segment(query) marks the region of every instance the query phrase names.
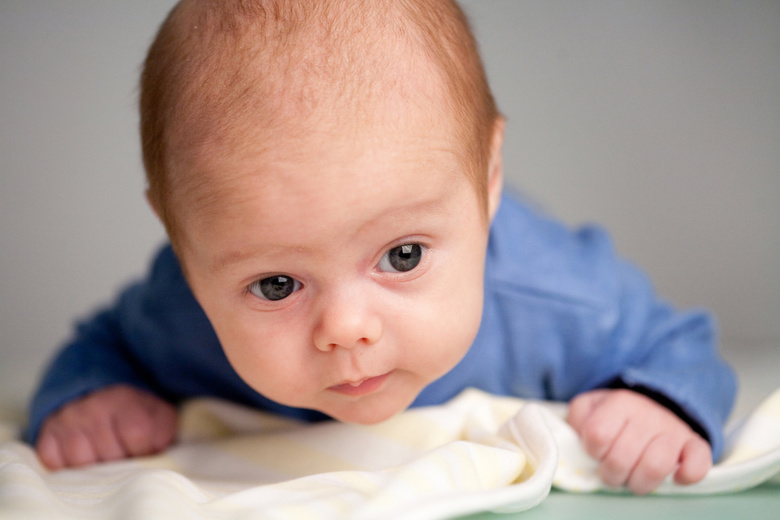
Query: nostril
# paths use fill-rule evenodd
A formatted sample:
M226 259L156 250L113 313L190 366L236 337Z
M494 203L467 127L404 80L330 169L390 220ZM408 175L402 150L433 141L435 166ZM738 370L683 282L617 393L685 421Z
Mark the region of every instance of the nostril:
M335 343L329 343L319 342L315 341L314 344L317 349L323 352L330 352L334 350L337 346Z
M356 341L352 342L337 343L315 342L315 347L322 352L331 352L337 349L342 349L351 350L357 347L367 347L372 346L375 342L370 340L367 338L361 338Z
M378 317L369 311L369 306L362 304L356 307L354 299L349 300L350 306L345 304L337 305L332 304L325 307L318 318L316 326L313 331L312 341L318 350L325 352L333 351L337 348L350 349L373 345L378 341L382 334L381 322Z

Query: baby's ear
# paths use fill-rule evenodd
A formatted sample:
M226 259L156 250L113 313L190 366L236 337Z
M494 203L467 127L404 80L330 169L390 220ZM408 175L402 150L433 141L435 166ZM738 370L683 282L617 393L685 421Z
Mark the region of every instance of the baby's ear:
M500 203L503 181L502 147L505 127L505 117L499 116L494 123L491 139L487 191L488 189L488 217L492 221Z

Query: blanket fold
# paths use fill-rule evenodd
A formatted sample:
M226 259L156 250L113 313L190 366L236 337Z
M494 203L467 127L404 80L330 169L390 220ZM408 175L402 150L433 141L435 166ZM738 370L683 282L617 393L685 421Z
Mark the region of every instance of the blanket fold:
M561 403L530 402L468 390L445 405L409 410L381 424L365 426L336 423L304 424L207 398L186 404L182 411L180 442L161 455L51 473L41 467L31 447L7 434L0 448L0 517L13 519L152 518L208 519L265 518L441 519L484 511L524 511L542 502L552 487L578 492L609 491L598 479L595 462L586 455L575 434L564 420L566 409ZM780 389L728 436L726 455L700 484L683 487L666 481L657 492L663 494L705 494L741 491L775 477L780 473ZM18 431L10 426L1 424L0 432Z

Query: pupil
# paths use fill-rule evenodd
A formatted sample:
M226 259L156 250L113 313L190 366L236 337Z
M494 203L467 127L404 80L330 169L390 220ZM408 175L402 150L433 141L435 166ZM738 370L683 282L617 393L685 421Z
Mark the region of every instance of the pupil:
M388 259L392 267L398 271L405 272L414 268L419 264L422 254L422 247L418 244L406 244L391 249L389 252Z
M285 276L277 275L261 280L260 287L263 295L269 300L275 301L283 299L290 295L294 291L295 283L292 278Z

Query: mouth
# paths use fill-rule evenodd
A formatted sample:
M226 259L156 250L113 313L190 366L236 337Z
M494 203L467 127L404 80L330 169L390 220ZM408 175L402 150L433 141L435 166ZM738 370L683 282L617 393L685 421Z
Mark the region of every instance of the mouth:
M390 372L377 376L355 381L349 381L329 387L328 390L349 396L358 397L373 393L379 390L392 372Z

